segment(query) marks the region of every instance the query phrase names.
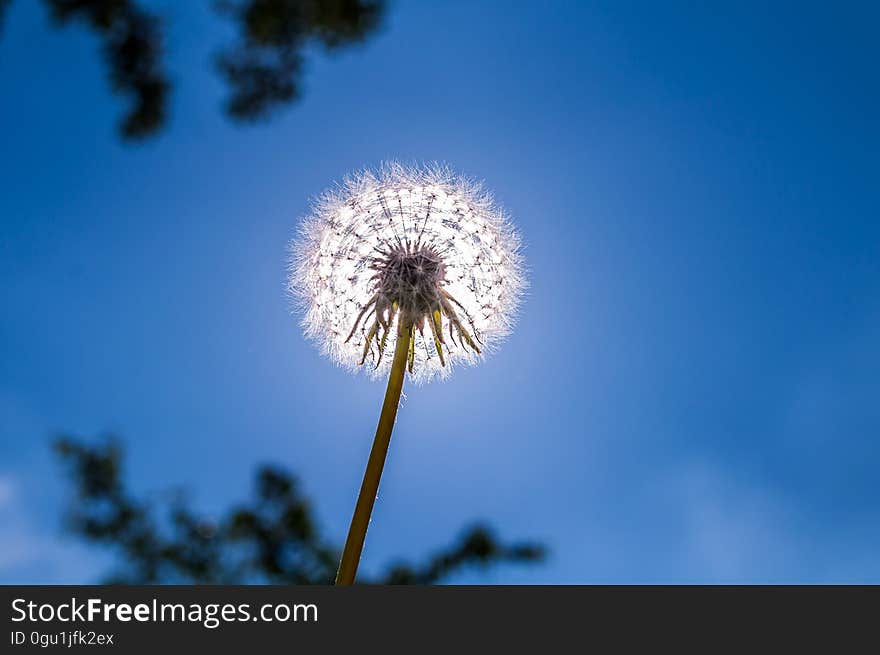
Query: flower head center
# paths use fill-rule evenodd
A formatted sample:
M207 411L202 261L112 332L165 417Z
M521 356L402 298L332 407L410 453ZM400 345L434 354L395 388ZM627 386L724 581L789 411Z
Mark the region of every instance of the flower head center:
M376 272L375 276L377 293L391 304L396 304L405 320L410 323L414 323L425 317L431 316L432 312L441 305L442 288L445 283L446 267L440 254L430 246L406 244L401 243L388 248L374 261L373 268Z

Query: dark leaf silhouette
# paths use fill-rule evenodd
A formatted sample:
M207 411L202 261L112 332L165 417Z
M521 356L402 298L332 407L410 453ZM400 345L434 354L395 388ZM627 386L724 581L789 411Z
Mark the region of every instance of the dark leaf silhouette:
M118 442L111 439L93 447L70 437L61 437L54 447L69 470L77 493L67 512L67 526L86 541L115 549L124 568L109 578L108 582L130 584L177 583L221 583L330 584L333 580L340 551L320 536L310 503L291 474L266 465L257 471L254 497L247 503L232 508L216 522L194 514L180 493L171 498L164 511L158 511L155 504L134 498L122 483L122 450ZM457 542L419 564L395 564L382 575L358 578L363 583L402 584L434 584L458 571L469 566L486 567L504 562L527 563L540 561L544 555L543 547L532 543L506 544L499 541L487 527L478 525L464 532Z
M0 28L2 28L4 15L7 8L11 0L0 0Z
M378 27L383 13L383 3L378 0L223 0L216 3L218 11L233 18L239 30L239 43L218 53L217 66L233 90L226 106L228 114L236 119L250 121L268 116L275 107L298 97L304 49L314 43L334 49L362 41Z
M100 38L111 84L114 91L129 97L131 106L124 116L119 128L122 136L129 139L141 138L154 133L162 126L166 118L168 97L170 86L167 76L162 67L162 31L159 19L129 0L46 0L56 21L62 25L75 21L85 22Z
M218 14L231 20L237 34L236 42L216 54L217 69L230 88L225 110L229 116L241 122L252 122L268 117L281 106L299 98L305 50L316 45L331 51L360 42L376 31L384 14L384 0L218 0L213 3ZM163 60L163 24L158 17L133 0L44 0L58 25L84 24L99 38L113 92L127 97L130 105L119 125L120 135L127 140L141 139L155 134L166 124L171 85ZM0 0L0 27L10 1Z

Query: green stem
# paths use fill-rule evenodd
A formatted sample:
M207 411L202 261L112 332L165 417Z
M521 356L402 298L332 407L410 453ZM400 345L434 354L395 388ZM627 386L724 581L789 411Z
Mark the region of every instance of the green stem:
M350 585L354 583L360 558L388 449L404 380L412 330L411 326L399 324L396 345L383 404L373 443L335 581L335 585Z

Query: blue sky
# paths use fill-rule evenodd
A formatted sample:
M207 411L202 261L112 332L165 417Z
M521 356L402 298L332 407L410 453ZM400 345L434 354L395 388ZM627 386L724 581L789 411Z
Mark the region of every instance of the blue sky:
M880 264L877 4L869 3L747 3L708 9L689 3L495 2L395 2L378 38L332 58L312 53L302 101L265 126L243 129L227 123L219 111L224 90L210 69L211 52L230 34L204 4L153 1L169 21L168 62L177 83L169 129L154 142L128 147L114 137L122 102L108 93L95 41L83 29L53 30L40 3L13 2L0 37L1 123L5 125L0 160L0 582L89 583L105 571L106 557L63 534L59 516L68 489L47 449L52 434L63 429L86 437L113 430L126 438L133 489L151 494L182 484L209 514L248 494L255 465L269 460L299 474L329 535L343 541L385 386L335 368L304 340L284 291L286 247L311 197L352 169L390 159L442 162L486 182L523 232L531 286L516 330L495 356L442 382L409 389L401 409L362 566L420 555L451 540L465 524L485 518L505 537L542 539L553 552L546 565L465 572L454 581L491 583L682 582L880 582Z

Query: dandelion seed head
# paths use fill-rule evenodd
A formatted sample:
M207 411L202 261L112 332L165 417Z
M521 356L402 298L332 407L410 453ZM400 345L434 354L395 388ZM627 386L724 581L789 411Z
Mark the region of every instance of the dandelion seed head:
M305 331L333 361L350 368L364 368L376 377L387 374L399 329L409 329L413 339L408 360L409 376L419 383L448 375L456 365L476 363L510 332L525 284L519 238L505 215L482 186L459 176L444 167L406 167L392 162L378 169L358 172L316 199L293 244L289 284L302 312Z

